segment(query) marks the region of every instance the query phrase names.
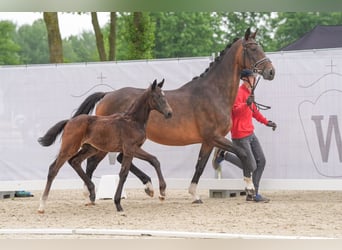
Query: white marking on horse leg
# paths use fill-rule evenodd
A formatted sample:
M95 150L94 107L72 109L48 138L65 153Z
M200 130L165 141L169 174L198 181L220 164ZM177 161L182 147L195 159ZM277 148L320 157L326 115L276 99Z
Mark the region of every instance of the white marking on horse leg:
M244 177L244 180L246 184L246 191L248 192L252 192L250 193L254 194L255 188L251 177Z
M40 204L38 209L38 213L44 213L45 209L46 200L43 200L43 198L40 199Z
M146 188L147 188L152 191L154 190L153 187L152 183L149 181L145 184Z
M154 190L151 182L149 180L145 185L145 193L151 197L155 196L154 195Z
M197 184L195 183L191 183L189 188L188 191L192 196L193 196L194 200L200 200L200 197L197 193Z

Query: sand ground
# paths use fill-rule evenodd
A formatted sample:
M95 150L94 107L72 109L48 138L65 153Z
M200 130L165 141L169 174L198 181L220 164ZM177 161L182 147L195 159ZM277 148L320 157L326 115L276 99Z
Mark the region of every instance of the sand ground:
M36 213L42 191L31 191L35 197L25 198L4 199L0 200L0 221L1 229L61 229L65 228L74 229L113 229L146 230L180 231L185 232L220 233L258 235L270 235L342 238L342 192L332 191L269 191L262 193L271 199L271 203L263 203L245 202L245 196L240 196L225 198L209 198L209 190L199 190L204 204L192 204L192 199L186 190L168 190L166 200L162 203L156 195L152 198L146 196L142 189L128 189L127 194L127 199L122 200L122 205L125 211L124 215L117 213L112 200L97 200L95 206L85 206L82 190L51 190L47 205L45 214ZM118 237L127 238L130 236L92 235L17 234L8 234L0 233L0 239L21 238L104 238Z

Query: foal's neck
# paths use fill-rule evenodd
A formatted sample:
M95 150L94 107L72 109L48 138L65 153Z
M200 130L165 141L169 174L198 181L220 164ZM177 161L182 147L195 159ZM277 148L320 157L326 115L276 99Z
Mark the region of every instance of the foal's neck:
M133 120L145 127L146 124L148 120L151 109L152 110L149 104L149 90L147 90L138 98L136 100L130 107L124 116L128 116Z

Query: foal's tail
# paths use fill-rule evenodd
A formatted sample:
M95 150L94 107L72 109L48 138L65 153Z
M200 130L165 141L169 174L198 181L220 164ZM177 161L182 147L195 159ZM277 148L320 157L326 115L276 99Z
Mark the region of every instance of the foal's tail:
M104 97L107 93L105 92L97 92L87 97L79 107L76 111L74 115L71 117L73 118L81 114L89 114L94 108L96 103Z
M55 141L57 137L63 130L65 126L69 120L62 120L49 129L44 136L39 138L38 141L42 146L48 146L52 145Z

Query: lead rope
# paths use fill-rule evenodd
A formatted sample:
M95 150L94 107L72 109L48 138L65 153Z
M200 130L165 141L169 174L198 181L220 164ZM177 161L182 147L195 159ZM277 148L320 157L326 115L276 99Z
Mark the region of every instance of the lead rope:
M254 100L253 102L257 109L260 110L266 110L271 109L271 106L269 106L262 104L258 103ZM250 84L251 88L251 92L250 96L254 96L254 93L255 89L257 86L260 79L260 78L259 76L255 84L253 85L255 86L251 86L251 84L248 79L248 83ZM250 106L249 106L253 113L254 112L255 112L253 108Z

